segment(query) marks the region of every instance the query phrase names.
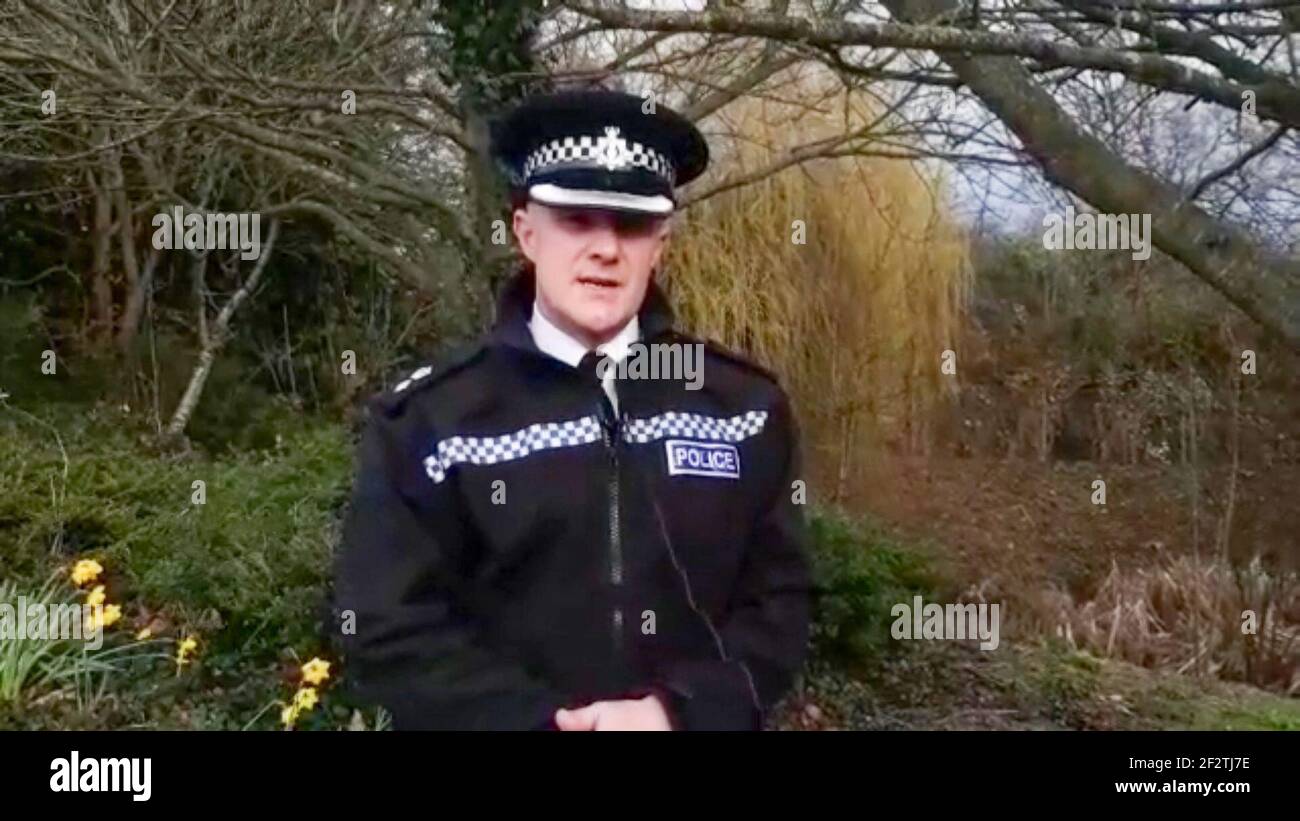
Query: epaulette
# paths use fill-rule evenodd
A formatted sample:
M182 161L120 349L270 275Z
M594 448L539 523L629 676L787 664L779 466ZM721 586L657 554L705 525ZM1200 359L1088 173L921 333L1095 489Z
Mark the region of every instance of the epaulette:
M435 385L448 376L472 364L487 349L484 344L478 342L457 347L440 357L432 364L421 366L396 384L389 390L378 395L375 401L385 414L392 416L399 412L409 398Z

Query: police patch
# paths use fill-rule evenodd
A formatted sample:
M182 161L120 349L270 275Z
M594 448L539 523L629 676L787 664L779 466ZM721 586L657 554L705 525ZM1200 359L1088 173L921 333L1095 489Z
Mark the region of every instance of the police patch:
M740 461L738 449L735 445L720 443L706 443L682 440L667 440L665 444L669 475L689 475L736 479L740 479Z

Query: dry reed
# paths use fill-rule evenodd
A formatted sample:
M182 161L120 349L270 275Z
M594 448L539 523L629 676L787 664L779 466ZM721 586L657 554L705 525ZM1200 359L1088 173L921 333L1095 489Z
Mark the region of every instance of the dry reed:
M943 181L908 162L876 157L818 159L706 199L689 211L690 229L669 248L666 284L687 328L752 356L778 373L792 398L803 432L811 477L839 499L850 484L863 478L862 468L886 446L917 453L929 447L931 413L943 395L956 389L956 377L940 373L942 353L952 348L972 287L967 238L945 212ZM867 104L841 98L834 113L804 112L791 127L789 105L760 99L741 104L733 129L746 138L723 143L720 164L725 177L748 174L769 165L794 140L802 144L843 130L844 118L864 122L872 115Z

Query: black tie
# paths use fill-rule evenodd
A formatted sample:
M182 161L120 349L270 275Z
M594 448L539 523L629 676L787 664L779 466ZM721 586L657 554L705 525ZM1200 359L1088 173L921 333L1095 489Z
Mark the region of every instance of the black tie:
M578 369L588 383L596 386L599 394L601 419L606 428L612 430L616 422L616 414L609 397L604 388L597 369L601 360L608 358L593 349L585 355L578 365Z

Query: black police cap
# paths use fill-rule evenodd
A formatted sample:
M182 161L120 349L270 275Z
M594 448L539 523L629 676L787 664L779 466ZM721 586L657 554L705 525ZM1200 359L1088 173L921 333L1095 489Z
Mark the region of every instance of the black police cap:
M708 145L697 128L682 116L657 102L652 109L647 99L620 91L583 90L534 95L524 99L492 126L492 153L505 169L513 188L527 192L530 199L550 205L588 207L627 212L668 214L677 206L673 189L698 177L708 164Z

